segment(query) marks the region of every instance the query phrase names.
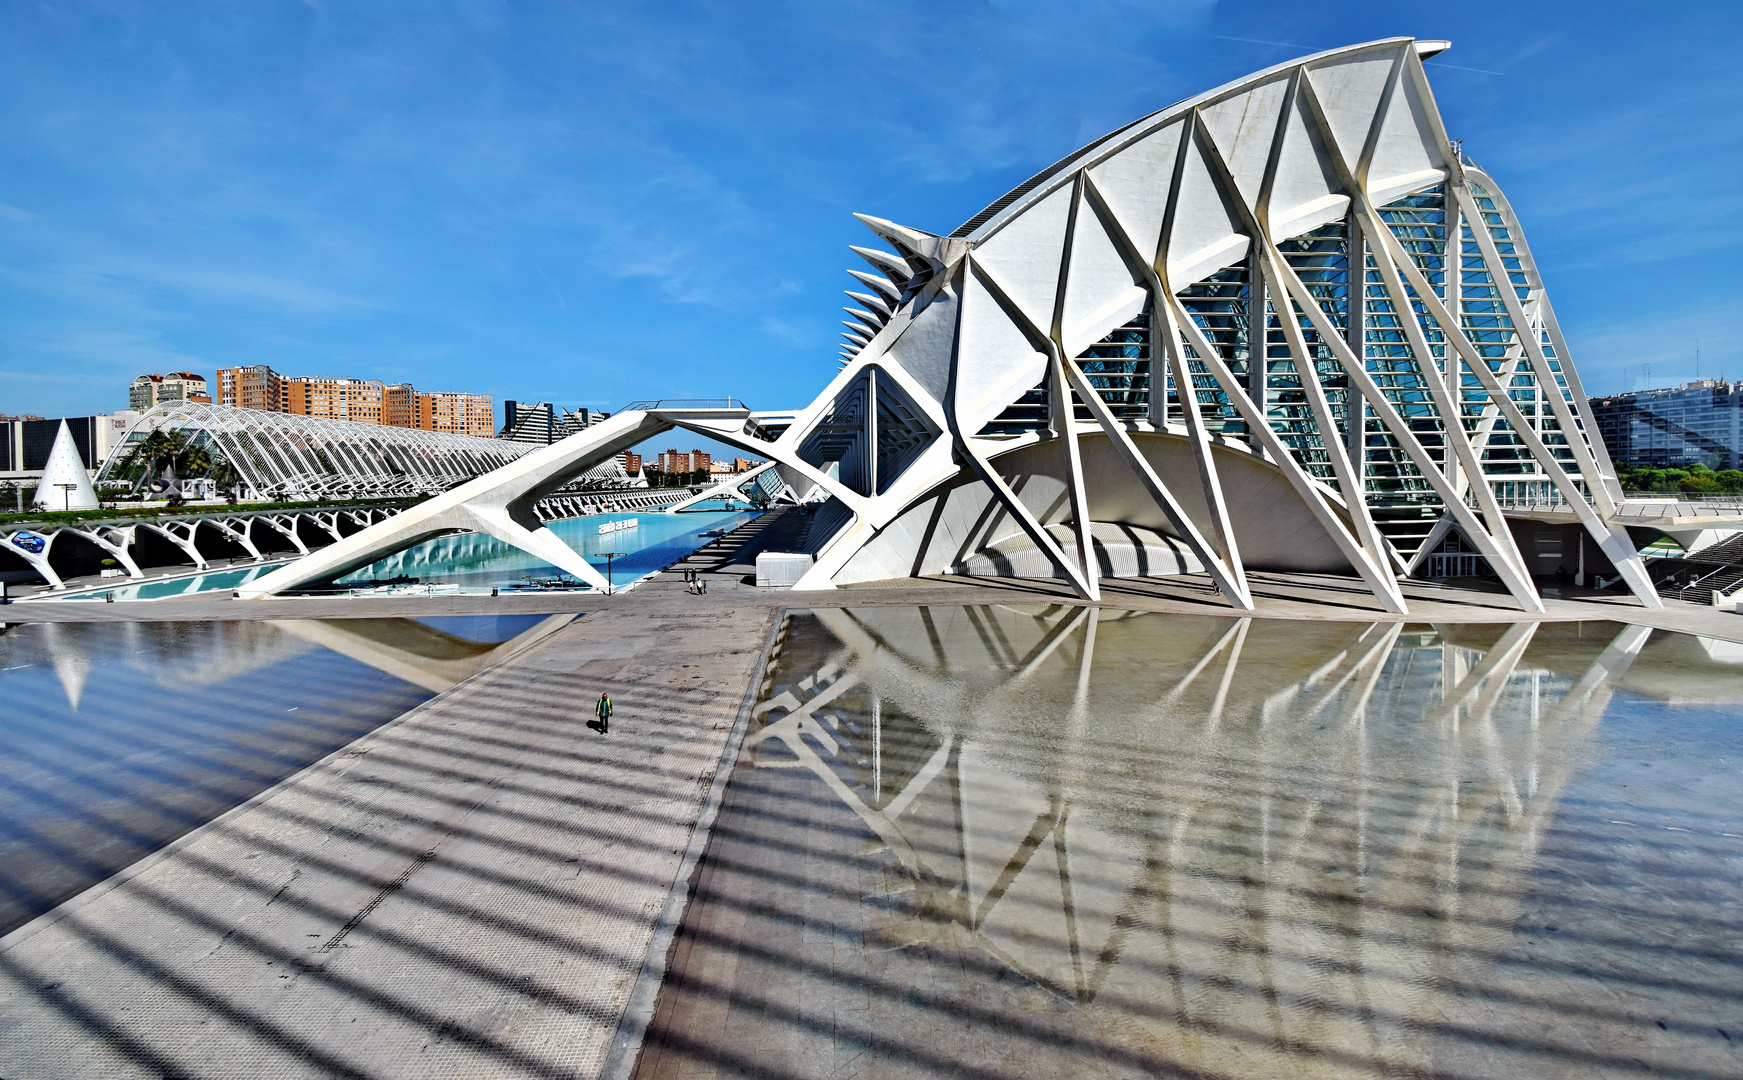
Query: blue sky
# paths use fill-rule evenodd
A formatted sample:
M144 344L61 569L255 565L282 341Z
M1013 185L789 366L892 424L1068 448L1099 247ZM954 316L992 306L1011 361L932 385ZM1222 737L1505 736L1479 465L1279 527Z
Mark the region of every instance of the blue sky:
M1272 63L1319 49L1393 35L1451 38L1454 48L1428 64L1450 132L1501 181L1522 218L1590 391L1609 392L1692 378L1698 338L1704 375L1743 377L1739 322L1743 69L1736 56L1743 6L1559 3L824 3L341 3L331 0L13 2L0 10L0 411L68 415L123 408L127 381L140 372L266 363L285 373L409 380L421 387L614 408L639 397L736 395L763 409L804 405L832 374L851 244L870 242L852 210L946 233L1032 172L1130 119Z

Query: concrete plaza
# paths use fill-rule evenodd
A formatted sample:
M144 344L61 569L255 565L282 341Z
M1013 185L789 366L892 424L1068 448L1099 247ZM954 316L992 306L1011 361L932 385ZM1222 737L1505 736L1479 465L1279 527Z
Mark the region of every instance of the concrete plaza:
M12 1077L322 1076L625 1076L633 1067L726 773L754 698L767 643L783 608L987 604L1082 604L1063 582L926 579L826 592L761 591L746 582L754 549L779 538L777 516L623 594L247 600L211 596L133 604L27 603L5 610L8 620L314 619L582 612L576 622L431 700L0 941L0 1075ZM1409 623L1608 619L1743 641L1743 616L1674 603L1659 611L1610 597L1548 599L1544 615L1524 616L1501 594L1411 583ZM1358 583L1329 576L1253 575L1262 618L1374 622L1392 619ZM1104 582L1103 607L1203 614L1228 612L1203 577ZM602 738L582 725L602 689L618 703L611 734ZM680 572L695 568L710 582L706 596L687 592Z

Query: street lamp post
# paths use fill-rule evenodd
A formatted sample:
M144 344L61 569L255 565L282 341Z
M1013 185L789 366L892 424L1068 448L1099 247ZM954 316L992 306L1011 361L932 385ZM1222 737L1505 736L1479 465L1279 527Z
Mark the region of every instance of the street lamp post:
M613 589L613 585L611 577L611 568L612 560L617 557L623 557L626 553L607 552L603 553L597 553L598 557L604 557L607 561L606 579L607 589L606 591L607 595L612 595Z

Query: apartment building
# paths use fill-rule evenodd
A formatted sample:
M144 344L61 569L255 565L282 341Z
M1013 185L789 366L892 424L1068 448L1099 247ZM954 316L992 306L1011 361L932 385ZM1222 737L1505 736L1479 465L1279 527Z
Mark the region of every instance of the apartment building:
M487 438L493 436L494 400L492 396L455 392L417 394L417 428Z
M1679 468L1701 463L1717 470L1743 466L1743 384L1717 380L1699 380L1683 385L1588 399L1599 433L1615 463L1660 468Z
M697 450L687 453L680 453L671 448L659 455L657 468L660 472L682 474L710 471L711 457L705 452Z
M556 442L609 418L609 413L583 408L567 412L549 402L542 401L531 403L507 398L505 402L504 423L499 437L511 441L548 444Z
M419 394L410 383L387 384L383 391L384 423L390 426L409 428L420 428Z
M288 380L266 365L252 365L217 369L215 403L262 411L288 412Z
M385 384L377 380L362 380L340 377L295 377L287 381L287 412L299 415L374 424L385 424Z
M136 377L130 385L128 410L143 411L161 402L183 400L205 403L211 403L207 381L202 375L190 372L172 372L165 374L146 374Z
M462 393L419 393L411 383L386 384L379 380L319 377L286 377L263 364L217 370L218 403L237 407L416 429L448 432L488 438L493 434L494 400L491 396Z

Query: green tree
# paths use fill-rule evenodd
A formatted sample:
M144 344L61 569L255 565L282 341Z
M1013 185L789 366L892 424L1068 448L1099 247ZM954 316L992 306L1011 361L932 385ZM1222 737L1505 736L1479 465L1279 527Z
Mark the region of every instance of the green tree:
M156 481L168 474L169 488L169 502L173 507L186 501L181 493L179 479L212 475L222 462L213 456L205 446L192 443L183 432L156 430L132 445L117 463L116 471L124 478L131 482L135 491ZM234 476L234 470L226 463L221 464L229 476Z

